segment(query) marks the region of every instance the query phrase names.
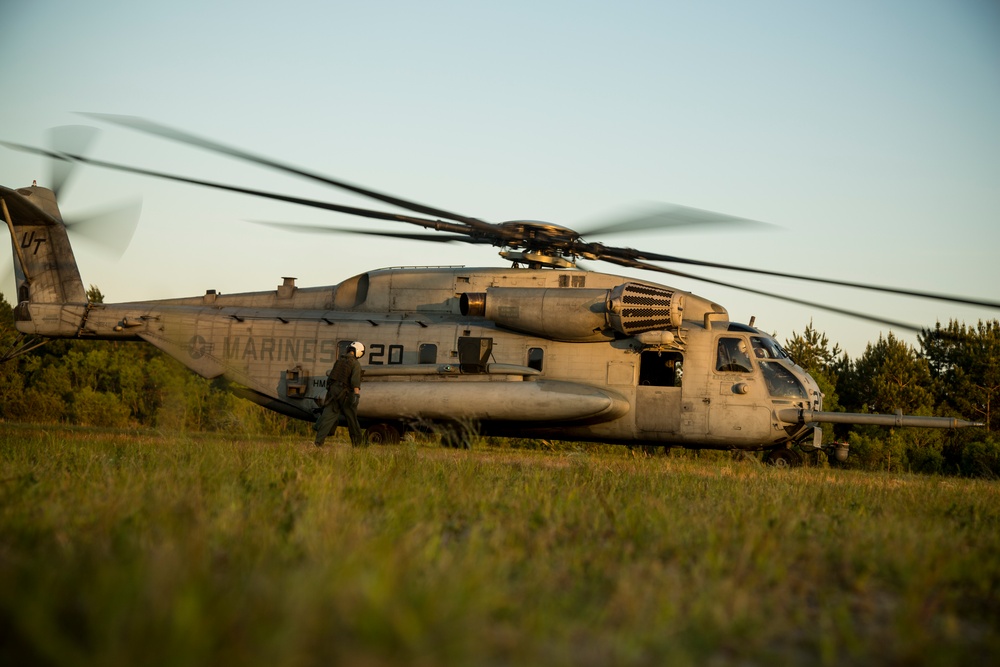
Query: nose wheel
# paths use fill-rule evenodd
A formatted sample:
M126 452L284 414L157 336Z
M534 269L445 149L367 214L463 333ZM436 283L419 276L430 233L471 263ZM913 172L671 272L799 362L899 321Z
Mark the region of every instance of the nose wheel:
M365 433L368 443L372 445L392 445L399 444L401 440L400 432L392 424L379 423L371 426L366 429Z
M802 458L796 451L789 449L781 448L783 449L773 449L767 452L764 458L764 463L775 468L787 468L798 467L802 465Z

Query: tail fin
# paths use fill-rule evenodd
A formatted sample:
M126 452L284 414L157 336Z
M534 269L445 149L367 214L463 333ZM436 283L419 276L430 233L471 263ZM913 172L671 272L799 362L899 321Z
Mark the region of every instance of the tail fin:
M74 336L78 334L87 305L87 297L54 193L48 189L35 186L14 190L0 186L0 206L12 239L17 289L15 316L17 328L23 332L51 336Z

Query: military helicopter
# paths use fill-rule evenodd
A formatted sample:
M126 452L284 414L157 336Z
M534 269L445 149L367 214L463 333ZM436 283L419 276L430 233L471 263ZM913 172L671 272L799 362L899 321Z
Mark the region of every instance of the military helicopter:
M359 417L371 443L396 443L406 431L434 427L446 446L467 446L472 430L489 435L764 452L767 463L797 465L803 453L825 451L834 461L848 458L845 443L824 443L820 422L959 429L980 424L953 418L823 412L823 396L813 378L793 362L774 338L751 324L731 322L726 308L702 296L655 282L580 269L578 258L704 281L908 329L916 327L852 311L695 276L652 262L727 269L997 308L999 303L719 264L585 241L580 233L560 225L528 220L494 223L413 202L311 172L139 118L91 114L98 119L313 180L405 210L403 214L343 205L205 181L92 159L78 153L5 144L62 162L97 166L423 228L422 232L391 232L269 223L294 231L337 231L425 241L482 244L498 247L509 268L430 267L373 269L331 286L301 287L288 277L275 290L223 295L211 290L197 296L115 304L89 303L53 190L37 186L0 189L0 205L12 239L17 287L15 322L23 338L7 359L49 338L146 341L205 378L225 377L238 395L284 415L311 421L325 389L327 370L353 340L367 346ZM677 206L669 213L630 227L747 221Z

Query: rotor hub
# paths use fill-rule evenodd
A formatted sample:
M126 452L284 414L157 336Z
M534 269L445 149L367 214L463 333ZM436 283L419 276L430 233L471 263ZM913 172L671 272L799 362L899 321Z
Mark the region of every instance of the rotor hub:
M520 247L537 248L555 248L564 247L568 248L578 241L580 237L579 233L569 228L559 225L542 221L524 220L515 220L498 224L507 246L514 248Z
M559 255L528 251L501 251L498 255L516 264L524 264L531 268L576 268L575 263L571 260Z

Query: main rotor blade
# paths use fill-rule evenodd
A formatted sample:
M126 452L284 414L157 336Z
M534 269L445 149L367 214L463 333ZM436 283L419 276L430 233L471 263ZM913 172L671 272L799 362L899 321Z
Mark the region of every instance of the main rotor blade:
M191 178L94 159L74 154L58 153L45 149L24 145L0 141L0 144L16 150L40 155L56 160L77 162L93 166L183 183L197 185L226 191L296 204L363 217L414 224L427 228L461 234L474 233L466 226L459 224L349 206L280 194L271 192ZM490 232L496 236L497 230L491 227Z
M602 246L602 250L612 256L627 259L668 262L710 268L716 268L770 276L873 291L942 301L960 304L1000 309L1000 302L953 295L949 295L855 282L830 279L813 276L780 272L741 266L697 260L625 248L615 248Z
M734 284L685 273L634 260L623 258L601 258L606 261L623 266L644 269L677 276L768 297L788 302L820 309L847 316L918 333L923 332L923 327L908 323L902 322L815 302L795 298L780 294L759 290L742 285Z
M492 240L473 237L465 235L449 235L430 233L426 234L393 232L372 230L362 230L330 226L253 220L249 220L251 223L299 233L338 233L395 238L434 242L460 242L464 243L492 245Z
M689 231L703 232L709 228L717 229L726 227L765 228L778 228L773 224L675 204L663 204L648 208L644 213L619 220L577 230L581 237L606 236L630 232L650 230L665 231Z
M84 112L82 115L182 143L198 147L287 173L310 179L408 210L463 223L480 231L495 231L495 226L483 221L382 193L257 155L148 120L133 116L93 113Z
M490 243L496 245L525 243L500 226L409 202L313 174L205 140L133 117L86 114L91 116L236 156L314 179L411 210L434 212L457 222L447 222L341 205L179 176L87 158L77 154L58 152L0 141L8 147L38 154L62 161L73 161L133 173L292 203L364 217L413 224L426 228L469 236L472 243ZM597 243L579 243L573 254L593 257L619 264L679 275L685 274L656 267L643 261L659 261L730 270L942 301L967 305L1000 309L1000 302L847 281L836 280L691 259L625 248L612 247ZM759 222L687 207L676 206L677 224L688 225L742 221L764 225ZM647 216L624 223L632 232L665 219ZM606 226L589 229L588 234L608 232L613 228L626 231L622 225ZM738 289L744 288L716 281L694 278ZM757 292L761 294L795 302L794 298ZM416 235L396 235L400 238L416 238L430 240ZM865 319L866 315L832 309ZM831 308L809 302L800 303L831 310ZM906 323L880 322L907 327ZM386 236L390 233L375 233Z

